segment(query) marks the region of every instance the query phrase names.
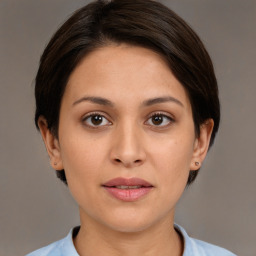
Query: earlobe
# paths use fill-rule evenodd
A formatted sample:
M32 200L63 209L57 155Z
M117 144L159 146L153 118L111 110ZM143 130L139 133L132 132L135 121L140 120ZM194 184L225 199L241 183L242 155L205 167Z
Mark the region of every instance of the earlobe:
M194 146L193 156L191 162L190 166L190 170L198 170L201 166L202 163L205 158L208 151L211 137L212 132L214 125L214 121L211 119L209 119L204 122L204 123L200 125L200 133L198 137L195 141Z
M58 170L63 170L63 167L61 157L59 142L57 138L52 133L48 128L48 125L46 119L42 116L40 116L38 120L38 124L43 140L45 144L46 149L50 158L50 163L53 169Z

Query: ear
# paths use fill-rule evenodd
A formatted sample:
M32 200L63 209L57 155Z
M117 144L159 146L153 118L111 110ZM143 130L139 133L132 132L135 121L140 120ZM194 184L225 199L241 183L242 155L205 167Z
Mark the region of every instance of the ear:
M49 129L48 130L48 125L46 119L42 116L40 116L38 120L38 125L43 139L46 147L46 149L50 158L50 163L53 169L58 170L64 170L62 162L60 149L59 142L56 136L55 137Z
M192 158L190 166L190 170L194 171L199 169L201 167L202 163L204 160L208 151L211 136L214 125L214 123L213 119L209 119L204 122L204 123L200 125L200 133L198 137L196 139L194 143L193 157Z

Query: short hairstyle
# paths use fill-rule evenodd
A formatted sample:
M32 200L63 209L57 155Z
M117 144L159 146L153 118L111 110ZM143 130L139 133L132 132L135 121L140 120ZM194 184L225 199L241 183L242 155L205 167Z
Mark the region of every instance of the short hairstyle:
M47 120L48 129L58 138L58 128L60 107L63 94L69 77L80 61L89 53L107 45L125 43L150 49L163 57L174 75L184 87L188 95L191 106L196 135L200 134L200 125L210 118L214 119L214 126L210 142L210 146L212 145L219 126L220 116L220 109L217 83L212 62L207 51L198 36L184 20L171 10L159 2L151 0L97 0L76 11L55 33L42 54L38 71L35 82L35 94L36 102L35 123L38 129L38 119L41 115ZM190 172L187 185L191 184L195 179L199 170ZM57 176L67 184L64 170L57 172Z

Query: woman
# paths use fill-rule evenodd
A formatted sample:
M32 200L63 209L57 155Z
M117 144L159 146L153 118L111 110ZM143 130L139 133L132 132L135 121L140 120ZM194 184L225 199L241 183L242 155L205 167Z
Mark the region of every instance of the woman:
M211 60L199 38L183 20L163 5L154 1L142 0L114 0L112 1L96 1L77 11L55 34L43 53L36 79L36 110L35 121L43 137L52 167L57 171L57 176L66 183L79 206L81 226L71 230L67 237L28 255L66 256L109 255L171 255L175 256L208 255L235 255L224 249L189 237L183 228L173 223L175 207L186 186L192 183L196 177L209 148L213 143L219 124L220 115L217 84Z

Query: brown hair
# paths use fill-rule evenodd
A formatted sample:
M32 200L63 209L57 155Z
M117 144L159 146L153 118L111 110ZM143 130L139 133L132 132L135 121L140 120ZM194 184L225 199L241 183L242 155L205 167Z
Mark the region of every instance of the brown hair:
M220 116L220 109L217 83L211 59L200 39L187 23L171 10L159 2L148 0L116 0L108 1L100 0L91 3L78 10L59 28L50 41L43 53L36 79L35 89L36 105L35 122L37 127L38 118L42 115L47 120L48 128L57 138L58 132L59 113L61 101L69 76L81 60L87 54L110 43L126 43L148 48L160 54L166 61L175 76L184 87L188 94L192 108L196 134L200 133L200 125L211 117L214 121L214 126L210 143L212 145L219 126ZM191 171L188 180L188 185L196 178L198 171ZM66 183L65 171L57 171L57 176Z

